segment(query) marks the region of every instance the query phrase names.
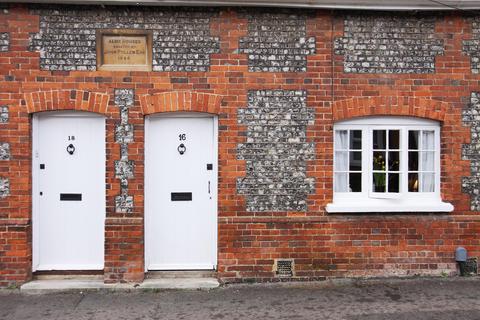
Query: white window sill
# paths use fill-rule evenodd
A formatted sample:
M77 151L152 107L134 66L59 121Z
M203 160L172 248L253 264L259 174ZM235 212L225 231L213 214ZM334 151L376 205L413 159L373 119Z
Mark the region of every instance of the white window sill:
M390 205L380 205L360 203L354 206L351 202L349 203L339 204L331 203L326 206L326 211L329 213L346 213L389 212L410 212L414 213L419 212L451 212L455 209L452 204L444 202L432 203L428 204L412 204L407 205L403 204L399 205L398 204Z

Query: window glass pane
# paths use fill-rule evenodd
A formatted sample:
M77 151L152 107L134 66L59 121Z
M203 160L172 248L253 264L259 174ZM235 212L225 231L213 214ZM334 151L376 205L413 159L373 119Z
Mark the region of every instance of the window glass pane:
M414 151L415 152L410 151L408 154L408 170L411 171L418 171L418 157L419 153Z
M421 161L421 165L420 170L423 171L434 171L434 161L434 154L436 154L432 151L428 151L430 152L422 152Z
M422 131L422 149L425 150L434 150L434 131Z
M389 173L388 176L388 192L391 192L398 193L400 189L399 187L399 183L400 179L399 178L400 174L396 173Z
M386 174L384 173L373 173L373 191L376 192L385 192L386 190L386 185L385 187L386 181Z
M335 133L335 149L338 150L343 150L348 149L348 131L346 130L336 130Z
M399 149L400 141L400 131L398 130L389 130L389 148L392 149Z
M356 151L354 152L350 152L350 163L349 170L354 171L361 171L362 163L361 154L362 156L361 152Z
M408 148L410 149L417 150L419 146L418 142L419 136L419 131L410 130L409 132L408 143Z
M335 192L348 192L348 178L347 173L335 173Z
M373 149L386 149L386 130L373 130Z
M348 156L349 152L347 151L338 151L336 152L335 153L335 171L348 171Z
M350 149L354 149L358 150L362 148L362 131L360 130L351 130L350 133Z
M388 165L389 170L394 171L399 171L400 165L400 152L396 151L390 151L388 154L388 161L389 167Z
M373 168L374 170L378 170L385 171L386 169L386 165L385 152L383 151L374 151L373 154Z
M418 192L418 184L419 186L418 179L418 174L416 173L409 173L408 176L408 191L411 192Z
M420 192L434 192L434 186L435 182L434 179L434 174L432 173L423 173L421 174L420 185Z
M353 192L361 192L361 173L351 173L349 174L350 182L350 191Z

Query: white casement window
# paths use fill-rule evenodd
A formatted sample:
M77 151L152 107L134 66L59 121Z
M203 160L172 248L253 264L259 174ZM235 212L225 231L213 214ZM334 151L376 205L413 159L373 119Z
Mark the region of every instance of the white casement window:
M393 117L370 117L338 122L334 126L334 192L333 203L327 205L326 210L330 212L448 212L453 210L453 206L448 203L442 202L440 191L440 124L436 121L407 117Z

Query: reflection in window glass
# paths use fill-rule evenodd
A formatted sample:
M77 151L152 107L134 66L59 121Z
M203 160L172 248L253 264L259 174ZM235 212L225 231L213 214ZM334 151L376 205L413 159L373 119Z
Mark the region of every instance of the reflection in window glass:
M409 151L408 156L408 170L411 171L417 171L418 169L418 162L419 152L415 151Z
M409 173L408 176L408 191L411 192L418 192L418 173Z
M420 181L421 185L420 186L421 192L434 192L434 173L423 173L422 172Z
M335 173L335 192L347 192L348 190L348 178L347 173L342 172L340 173Z
M389 130L389 135L388 142L389 140L388 146L389 144L389 149L399 149L400 147L400 131L398 130Z
M421 157L422 161L421 170L424 171L434 171L434 153L433 151L429 151L427 152L421 152Z
M338 150L344 150L348 149L348 130L336 130L335 133L335 149Z
M400 152L396 151L390 151L388 154L388 167L389 171L399 171L400 157Z
M372 130L373 140L373 152L372 157L373 179L373 188L374 192L389 192L396 193L400 192L400 181L399 177L400 163L400 151L396 151L400 149L400 130Z
M388 178L388 192L398 193L399 191L400 181L399 176L400 178L400 174L396 173L389 173Z
M385 171L386 167L385 166L385 161L386 157L385 154L387 154L383 151L374 151L373 154L373 169L376 170Z
M361 157L362 153L357 151L351 151L350 154L350 163L349 170L352 171L361 171L362 159Z
M408 143L409 147L408 158L408 192L435 192L435 132L432 130L409 130L409 139Z
M360 150L362 147L362 134L361 130L351 130L350 133L350 149Z
M418 141L419 139L419 131L414 130L410 130L409 132L408 143L408 148L412 150L417 150L419 147Z
M385 149L386 147L386 130L374 130L373 133L373 149Z
M362 130L335 130L335 161L334 165L335 175L335 191L340 192L361 192L362 178L361 170L362 171Z
M349 175L350 187L350 191L353 192L361 192L361 187L362 181L361 177L363 175L360 173L350 173Z
M334 165L335 171L348 171L348 162L349 164L348 156L349 152L347 151L338 151L336 152L335 153L335 161Z
M422 131L422 150L434 150L434 131Z
M385 192L386 190L386 174L384 173L373 172L373 188L374 192Z

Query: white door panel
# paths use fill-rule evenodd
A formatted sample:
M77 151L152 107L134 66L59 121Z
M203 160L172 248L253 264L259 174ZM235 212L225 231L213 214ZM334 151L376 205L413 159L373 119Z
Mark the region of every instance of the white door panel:
M146 269L151 270L213 269L216 265L216 236L217 231L216 202L217 170L215 132L215 119L211 117L151 117L147 120L146 141L145 195L146 207L145 219L146 231Z
M104 268L104 231L105 209L105 121L103 117L79 112L43 114L34 117L33 197L34 201L34 219L33 224L34 240L34 270L96 270Z

